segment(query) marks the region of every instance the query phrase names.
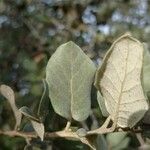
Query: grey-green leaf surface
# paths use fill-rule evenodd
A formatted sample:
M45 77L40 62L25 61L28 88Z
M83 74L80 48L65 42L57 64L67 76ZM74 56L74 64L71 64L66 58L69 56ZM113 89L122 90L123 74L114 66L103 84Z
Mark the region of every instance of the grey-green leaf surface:
M45 132L43 123L41 123L31 120L31 122L33 126L34 129L39 137L40 137L40 138L42 142L44 138L44 134Z
M96 86L100 91L101 92L105 102L105 105L113 121L117 121L117 126L124 127L133 127L144 115L148 108L149 107L145 97L144 94L141 83L141 79L143 60L143 45L137 40L130 35L126 34L125 34L115 41L111 47L108 51L105 57L102 65L100 69L97 71L95 83Z
M49 96L55 112L69 120L73 118L74 119L78 121L81 121L86 119L89 115L91 108L91 88L94 76L96 69L95 65L93 63L76 44L72 42L67 42L69 43L64 44L57 48L56 52L53 54L48 63L46 69L46 80L48 84L49 90Z
M19 111L25 116L31 120L38 122L40 122L40 119L36 117L33 113L32 111L31 113L31 111L28 107L24 106L20 108Z
M9 102L15 116L16 122L16 128L19 127L19 126L21 122L22 115L16 106L15 101L15 96L14 92L9 86L5 85L1 85L0 87L0 91L1 93L8 101Z
M106 108L104 99L103 98L100 92L98 90L97 93L97 100L101 111L103 116L106 117L110 116L109 115L109 114Z

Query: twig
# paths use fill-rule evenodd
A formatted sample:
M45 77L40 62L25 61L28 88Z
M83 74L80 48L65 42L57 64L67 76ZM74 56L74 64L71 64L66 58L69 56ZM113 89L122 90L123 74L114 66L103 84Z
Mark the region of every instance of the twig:
M141 146L145 145L145 143L141 135L141 133L136 133L136 136Z
M65 138L71 138L80 139L80 138L77 134L76 132L61 130L63 131L50 132L46 132L45 134L45 138L56 138L60 137ZM15 137L18 136L16 137L31 138L37 138L37 136L35 132L25 132L13 130L11 131L4 131L0 130L0 135L6 135L11 137ZM143 130L140 129L132 130L128 129L127 131L126 129L126 132L130 132L139 133ZM97 134L104 134L109 132L105 130L104 130L99 130L102 131ZM87 136L92 135L90 131L88 133L87 131ZM97 129L95 129L94 131L93 129L93 133L94 135ZM118 131L114 131L117 132L121 132L119 129Z
M88 132L89 135L94 134L102 134L103 132L103 134L111 132L113 132L115 128L113 128L113 125L111 128L107 128L111 119L110 120L110 116L109 116L101 127L99 128Z
M31 138L37 138L37 136L35 132L24 132L12 130L13 131L4 131L0 130L0 134L2 135L6 135L12 137L16 137ZM78 139L78 135L74 132L67 131L63 130L64 131L50 132L46 132L45 134L45 138L54 138L61 137L66 138L71 137L69 138L74 138Z
M115 128L113 127L116 127L112 125L112 127L108 128L109 123L110 121L110 117L108 117L105 122L100 128L90 131L89 131L83 136L78 136L80 135L76 132L71 131L73 130L69 130L71 125L71 121L68 121L64 130L60 131L52 132L46 132L44 136L45 139L50 138L59 138L57 137L65 138L69 138L78 140L87 145L90 147L91 147L92 150L96 150L95 146L91 143L88 137L91 135L98 134L104 134L114 132ZM38 138L37 137L37 136L35 132L23 132L15 130L11 131L4 131L0 130L0 134L3 135L11 136L12 137L16 137L16 136L25 138L26 139ZM129 131L131 132L132 131L135 133L140 133L141 131L141 129L140 128L140 132L136 132L133 130L128 129L127 131L126 129L126 132ZM116 131L118 132L122 131L120 130Z
M103 128L96 129L92 131L87 132L86 136L82 137L81 137L76 133L78 132L74 132L70 130L68 130L69 128L67 130L58 131L54 132L46 132L44 136L45 139L54 138L67 138L74 139L78 140L87 145L90 147L91 147L92 150L96 150L96 149L93 144L91 144L90 140L89 142L88 136L95 134L104 134L112 132L114 132L108 128L106 129L107 128L103 129L105 128L101 129ZM10 131L4 131L0 130L0 135L6 135L12 137L21 137L27 139L37 138L37 134L34 132L23 132L14 130ZM126 132L130 132L139 133L141 132L141 128L140 130L136 129L138 130L126 130ZM66 123L68 124L67 126L69 127L70 123L71 122ZM121 130L117 130L119 131L115 131L117 132L121 132Z

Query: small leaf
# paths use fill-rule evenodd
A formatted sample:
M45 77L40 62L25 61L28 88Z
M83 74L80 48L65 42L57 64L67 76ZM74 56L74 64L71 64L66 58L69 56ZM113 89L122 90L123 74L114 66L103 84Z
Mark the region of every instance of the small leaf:
M87 131L83 128L81 128L76 131L76 132L79 137L85 137L87 135Z
M103 98L99 91L97 93L97 100L101 111L103 116L106 117L110 116L109 115L109 114L106 108L104 99Z
M39 137L40 137L41 141L43 141L44 137L44 131L45 133L44 128L44 127L43 123L41 123L34 121L31 120L31 124L32 123L34 129Z
M68 43L61 45L52 56L49 61L46 68L46 80L48 84L49 90L49 96L51 100L51 102L54 108L55 112L69 120L72 118L78 121L83 121L89 116L91 103L90 99L91 97L90 91L91 93L91 87L96 68L95 67L93 63L83 52L76 44L72 42L68 42Z
M24 106L20 108L19 111L25 116L31 120L38 122L40 122L40 119L38 118L36 118L38 117L34 115L32 111L31 113L31 111L28 107Z
M121 127L132 127L143 117L145 113L148 109L148 104L145 98L143 90L141 84L141 78L143 59L143 45L138 41L132 37L131 36L131 35L126 34L121 37L115 41L107 53L105 57L102 65L97 72L96 76L95 85L99 90L101 92L104 99L107 110L109 113L113 121L117 121L117 125Z
M96 150L96 147L95 146L88 138L84 137L80 137L81 142L89 146L92 150Z
M44 135L44 127L43 123L41 123L39 118L37 118L29 108L25 106L24 106L20 108L19 111L28 118L31 122L33 127L37 134L41 139L41 141L43 141Z
M5 85L1 85L0 87L0 91L1 93L8 101L9 102L15 116L16 122L16 127L15 128L19 127L19 126L21 122L22 115L16 106L15 101L15 96L14 92L9 86Z

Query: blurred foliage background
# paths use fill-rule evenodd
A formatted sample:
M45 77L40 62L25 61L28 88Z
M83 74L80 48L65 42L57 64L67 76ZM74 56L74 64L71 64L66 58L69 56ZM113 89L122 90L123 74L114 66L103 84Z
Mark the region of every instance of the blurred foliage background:
M42 79L45 78L45 68L48 60L59 45L71 40L78 44L91 59L98 65L103 57L106 51L115 39L129 30L133 35L141 41L147 43L150 48L150 0L65 0L0 0L0 84L4 83L12 87L16 95L16 101L18 108L25 105L31 108L36 113L37 109L43 90L43 86ZM110 134L105 137L104 136L92 137L97 139L97 149L100 150L111 149L115 150L126 149L136 149L140 144L134 134ZM31 141L32 147L33 149L56 150L86 150L89 148L77 141L69 141L62 139L52 139L42 142L35 140ZM45 95L42 105L41 115L47 131L54 131L63 129L65 127L66 121L54 112L47 95ZM97 128L100 122L104 119L101 114L96 101L96 94L93 88L92 97L92 104L93 112L86 122L79 123L74 121L72 126L76 126L88 128ZM9 130L13 128L15 121L10 107L6 100L1 95L0 100L0 128ZM23 139L19 138L10 138L6 136L0 136L0 150L23 150L27 142ZM24 119L20 130L32 130L28 120ZM32 148L29 146L26 146L26 149Z

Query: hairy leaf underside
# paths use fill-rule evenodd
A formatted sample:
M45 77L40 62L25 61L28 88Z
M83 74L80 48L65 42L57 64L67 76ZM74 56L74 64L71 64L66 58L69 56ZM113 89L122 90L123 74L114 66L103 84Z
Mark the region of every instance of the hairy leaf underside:
M101 67L98 71L96 77L95 86L100 90L105 101L106 108L110 115L113 121L117 119L117 125L121 127L132 127L141 119L148 108L148 105L144 95L143 90L141 84L141 78L143 59L143 47L141 43L129 35L126 34L118 39L111 47L109 51L107 53L104 59L104 61Z
M16 106L15 99L15 95L13 90L8 86L3 84L3 85L0 86L0 91L1 93L8 101L9 102L15 116L16 122L16 127L20 127L19 126L21 122L22 114L21 114Z

